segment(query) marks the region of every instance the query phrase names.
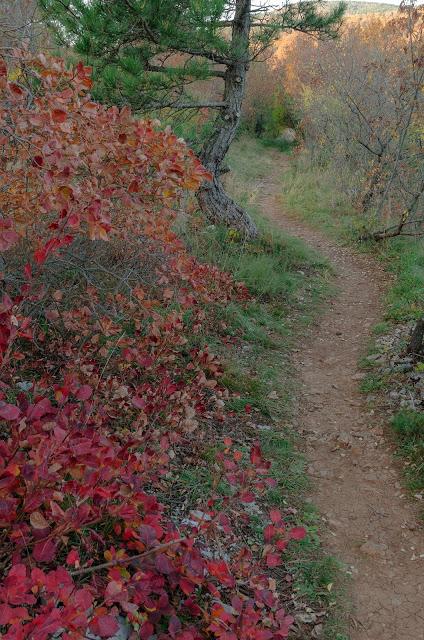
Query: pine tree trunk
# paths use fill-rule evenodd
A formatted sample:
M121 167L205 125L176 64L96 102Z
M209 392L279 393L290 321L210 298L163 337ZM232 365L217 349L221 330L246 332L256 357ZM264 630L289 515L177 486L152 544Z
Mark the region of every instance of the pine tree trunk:
M240 121L242 101L244 96L246 76L249 64L250 11L251 7L251 0L236 0L234 19L232 27L232 49L234 57L232 62L228 64L225 74L225 82L224 101L226 105L220 112L215 121L213 133L205 144L201 154L203 165L212 173L213 179L210 183L205 183L199 190L197 195L200 208L213 223L223 223L240 231L244 237L251 239L258 235L257 227L250 217L226 192L221 180L221 169L223 161L234 138Z

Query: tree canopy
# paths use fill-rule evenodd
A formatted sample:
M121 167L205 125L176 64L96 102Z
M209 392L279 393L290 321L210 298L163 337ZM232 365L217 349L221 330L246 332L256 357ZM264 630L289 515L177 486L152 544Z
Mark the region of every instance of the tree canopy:
M200 154L201 160L213 177L212 182L203 185L198 192L199 205L211 222L223 222L240 230L245 236L252 237L257 234L256 226L243 209L227 195L220 179L223 161L236 133L240 119L247 72L251 61L264 54L282 31L291 29L321 37L336 37L344 9L343 3L326 12L324 0L310 0L292 3L288 0L276 4L263 4L253 8L251 0L168 0L159 2L148 0L91 0L40 0L44 12L62 43L84 57L94 68L94 96L101 101L119 106L130 104L135 110L152 111L208 108L217 110L211 133ZM192 90L193 83L214 77L223 79L221 99L212 99L206 89L200 100Z
M117 105L129 103L136 109L149 110L166 107L181 108L204 106L218 109L223 105L212 100L195 101L189 89L193 82L213 77L224 77L223 68L241 57L251 60L261 56L283 30L293 29L319 36L334 37L337 33L344 7L341 3L327 13L321 0L309 0L294 4L287 0L277 5L264 4L253 9L250 2L229 0L166 0L159 2L140 0L94 0L88 3L83 0L41 0L41 4L61 43L69 47L95 66L95 96ZM237 5L245 4L249 15L248 48L242 38L232 38L231 30Z

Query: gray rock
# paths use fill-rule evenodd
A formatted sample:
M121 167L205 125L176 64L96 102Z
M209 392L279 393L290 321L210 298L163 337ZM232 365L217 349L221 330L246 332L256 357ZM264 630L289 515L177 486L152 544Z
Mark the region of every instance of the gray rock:
M361 380L365 378L366 377L366 373L364 373L360 372L362 373L357 373L352 376L352 379L355 380Z
M287 128L283 129L278 139L284 142L291 143L295 142L297 135L295 130L291 128L287 127Z
M378 354L372 354L366 357L366 360L370 362L383 361L385 358L383 354L376 353Z
M33 384L32 382L28 381L19 381L21 382L17 382L16 386L22 391L26 392L30 390L32 388Z
M312 612L310 613L304 612L306 613L299 613L295 616L296 622L300 622L304 624L310 624L316 622L316 614Z
M257 424L256 427L258 430L263 431L270 431L272 430L272 426L263 424Z
M315 639L319 639L323 637L324 631L324 629L323 624L320 623L313 628L312 632L311 637Z
M413 359L410 357L406 357L402 358L396 358L395 361L396 364L409 364L413 363Z
M198 528L201 523L207 522L211 520L211 516L199 510L194 510L190 512L189 517L182 520L182 525Z
M395 373L399 373L408 372L413 370L413 366L412 363L400 363L402 364L397 364L392 367L392 371Z
M342 432L338 435L337 439L339 443L347 447L352 445L353 443L353 439L351 435L347 432Z

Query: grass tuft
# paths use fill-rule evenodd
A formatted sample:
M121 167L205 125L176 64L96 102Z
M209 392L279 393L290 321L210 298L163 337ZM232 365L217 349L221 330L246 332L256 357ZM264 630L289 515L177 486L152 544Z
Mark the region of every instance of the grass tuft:
M277 149L282 152L287 154L291 154L298 144L295 142L289 142L285 140L277 138L276 139L268 138L264 138L260 140L260 141L263 146L267 148L273 148Z
M327 265L325 260L297 239L292 238L277 230L271 228L263 222L259 221L260 235L257 240L249 242L240 241L237 233L224 227L212 225L207 226L193 236L190 230L185 229L185 236L191 250L204 262L217 264L222 269L231 273L236 280L244 282L253 296L260 300L269 301L289 301L293 296L305 283L305 276L324 269Z
M406 473L408 484L413 491L422 491L424 488L424 414L413 411L401 411L392 419L392 426L400 443L399 453L407 460Z

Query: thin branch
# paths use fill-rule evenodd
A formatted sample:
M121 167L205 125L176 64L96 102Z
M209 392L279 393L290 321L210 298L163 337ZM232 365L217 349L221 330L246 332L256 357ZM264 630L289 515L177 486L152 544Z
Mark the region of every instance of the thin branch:
M202 57L219 64L228 65L232 62L231 58L222 55L215 52L199 49L194 49L187 47L182 46L175 49L175 52L180 53L184 53L198 57Z
M125 565L137 560L141 560L155 554L166 550L172 546L185 542L186 538L178 538L180 539L173 540L167 543L162 544L147 551L127 558L114 560L97 565L77 570L71 572L71 576L77 576L84 575L112 567Z

